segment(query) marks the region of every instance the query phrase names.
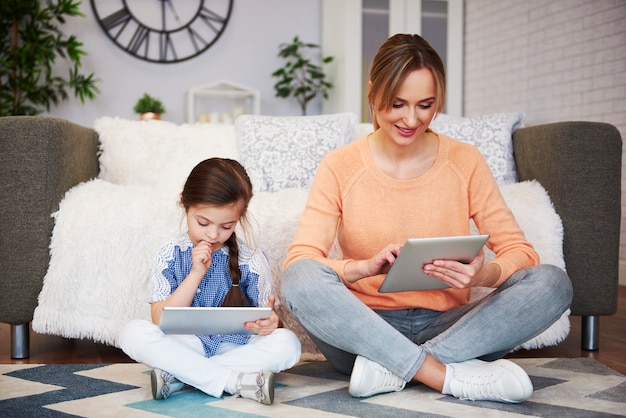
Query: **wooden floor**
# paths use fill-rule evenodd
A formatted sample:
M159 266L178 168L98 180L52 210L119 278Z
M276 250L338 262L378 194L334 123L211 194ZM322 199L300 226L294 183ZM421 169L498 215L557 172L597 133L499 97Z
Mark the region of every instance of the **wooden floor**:
M538 350L513 352L509 357L591 357L619 372L626 375L626 286L619 286L618 312L614 315L600 317L600 349L596 351L585 351L580 349L581 329L581 322L580 317L571 317L571 332L567 339L557 346ZM11 359L10 354L10 326L6 324L0 324L0 364L17 363L43 364L50 363L104 363L133 362L122 352L116 348L84 340L67 339L56 336L31 333L30 358L21 360Z

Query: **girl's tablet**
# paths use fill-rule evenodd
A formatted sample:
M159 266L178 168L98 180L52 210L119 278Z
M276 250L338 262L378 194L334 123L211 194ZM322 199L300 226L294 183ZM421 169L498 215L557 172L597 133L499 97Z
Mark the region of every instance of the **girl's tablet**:
M273 310L268 307L164 307L162 312L159 328L167 334L253 334L245 328L243 323L260 319L268 318Z
M378 290L382 293L449 288L444 282L423 273L423 266L437 259L455 260L467 263L473 259L488 240L489 235L474 235L470 236L441 237L412 239L408 239Z

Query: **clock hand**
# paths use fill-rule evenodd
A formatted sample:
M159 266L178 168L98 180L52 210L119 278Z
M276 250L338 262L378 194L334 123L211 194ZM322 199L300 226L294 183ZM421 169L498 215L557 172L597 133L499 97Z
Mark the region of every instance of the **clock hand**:
M178 15L177 14L173 5L172 0L162 0L160 1L165 1L169 6L176 20L178 21L180 20Z

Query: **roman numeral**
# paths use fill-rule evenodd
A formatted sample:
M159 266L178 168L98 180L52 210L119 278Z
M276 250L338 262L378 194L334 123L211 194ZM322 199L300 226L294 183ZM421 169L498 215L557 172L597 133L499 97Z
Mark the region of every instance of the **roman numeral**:
M178 59L174 46L171 39L170 35L166 33L161 33L159 39L159 61L166 62L168 57L168 52L171 52L172 57L176 60Z
M101 21L104 28L107 32L111 32L113 28L122 25L115 36L116 38L122 32L130 20L131 19L131 15L128 9L123 8L119 10L102 19Z
M226 22L226 18L203 6L198 15L198 21L202 22L212 31L216 34L219 34L220 28L224 26ZM187 31L195 51L198 52L209 43L201 34L192 27L188 25Z
M205 45L207 45L207 41L191 27L188 27L187 30L189 36L196 52L198 52L201 48L197 41L198 40L204 44Z
M219 33L219 28L213 23L217 23L219 27L224 26L226 19L206 7L203 6L199 14L199 18L216 33Z
M128 45L128 50L135 54L136 54L140 47L144 44L144 56L148 55L149 38L150 30L144 26L139 25L135 31Z

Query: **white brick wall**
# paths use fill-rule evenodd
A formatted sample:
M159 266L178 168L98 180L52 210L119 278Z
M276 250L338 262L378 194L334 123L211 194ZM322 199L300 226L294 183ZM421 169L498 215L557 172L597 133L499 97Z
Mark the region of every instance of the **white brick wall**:
M465 0L465 46L464 115L471 116L502 111L524 111L527 116L526 123L530 125L541 123L571 120L582 120L607 122L616 126L626 142L626 0ZM620 283L626 285L626 166L626 157L623 157L622 182L622 225L620 253Z

